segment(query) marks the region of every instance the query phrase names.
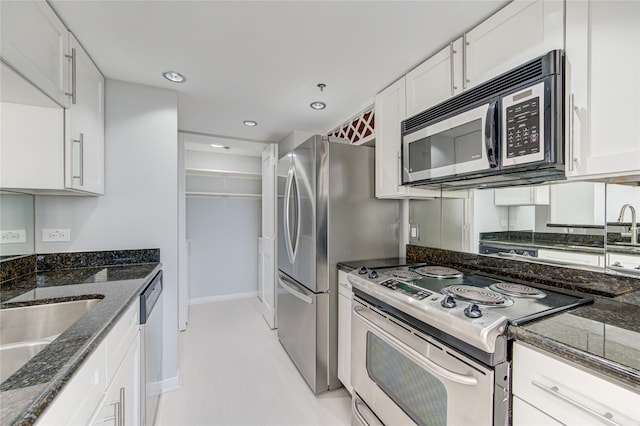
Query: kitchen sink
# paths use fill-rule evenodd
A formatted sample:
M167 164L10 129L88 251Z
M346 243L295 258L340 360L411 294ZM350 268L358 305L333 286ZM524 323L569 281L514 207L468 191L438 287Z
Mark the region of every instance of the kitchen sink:
M0 360L0 383L6 379L42 350L62 333L92 309L101 299L94 298L81 300L3 309L0 309Z

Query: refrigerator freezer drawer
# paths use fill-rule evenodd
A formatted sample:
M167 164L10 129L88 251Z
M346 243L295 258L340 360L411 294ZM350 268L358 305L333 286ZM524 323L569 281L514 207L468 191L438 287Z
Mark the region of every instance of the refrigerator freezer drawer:
M316 294L310 291L280 271L278 277L278 336L281 343L292 360L314 393L318 393L328 390L328 346L329 342L327 330L329 307L329 295L325 293Z

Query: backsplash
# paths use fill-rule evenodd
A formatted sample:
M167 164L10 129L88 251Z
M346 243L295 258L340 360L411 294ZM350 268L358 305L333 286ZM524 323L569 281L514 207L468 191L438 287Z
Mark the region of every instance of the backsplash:
M604 239L602 235L567 234L559 233L549 233L525 231L501 231L497 232L484 232L480 233L480 241L491 241L495 240L506 241L525 244L543 244L547 243L558 244L569 244L592 247L604 247Z
M67 269L82 268L100 266L113 266L160 262L160 249L154 248L152 249L144 249L101 251L61 253L41 254L32 255L5 261L0 264L0 283L12 280L31 273Z
M461 269L472 270L494 277L534 283L610 297L620 296L635 292L640 291L640 279L632 277L609 274L581 269L567 268L522 261L518 261L455 251L411 245L406 245L407 260L411 262L429 262Z

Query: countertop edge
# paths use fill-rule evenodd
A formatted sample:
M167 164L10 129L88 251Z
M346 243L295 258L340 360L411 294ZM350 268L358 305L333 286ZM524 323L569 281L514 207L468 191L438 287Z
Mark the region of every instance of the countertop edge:
M528 330L522 327L509 326L508 331L508 336L516 341L523 342L550 353L550 355L562 360L580 365L584 368L588 369L589 373L593 373L626 385L636 391L640 391L640 371L634 369L576 348L570 346L553 339Z
M35 423L37 420L55 400L55 398L65 387L85 361L93 352L105 338L112 328L149 283L162 268L163 266L160 261L148 275L143 278L129 281L137 281L137 284L131 283L137 289L132 291L131 295L114 313L74 354L65 364L63 367L32 402L24 409L22 413L12 419L9 424L31 425Z

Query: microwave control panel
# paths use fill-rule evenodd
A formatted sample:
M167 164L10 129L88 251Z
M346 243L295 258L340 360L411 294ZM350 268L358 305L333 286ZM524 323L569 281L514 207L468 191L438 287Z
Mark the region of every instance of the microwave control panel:
M539 96L510 106L506 110L506 116L507 126L506 141L507 147L506 154L507 158L516 157L536 153L540 151L539 123L540 119L539 107L540 103Z
M504 166L527 163L544 159L544 117L541 105L544 105L544 81L509 95L502 97L503 136L502 157Z

